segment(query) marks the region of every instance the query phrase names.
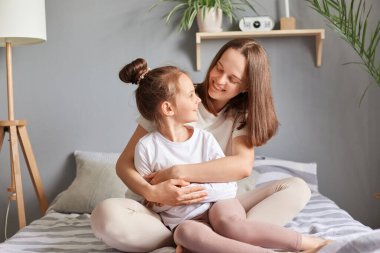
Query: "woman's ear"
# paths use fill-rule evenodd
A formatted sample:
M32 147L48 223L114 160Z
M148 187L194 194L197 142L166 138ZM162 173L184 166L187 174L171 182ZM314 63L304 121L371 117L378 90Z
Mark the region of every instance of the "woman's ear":
M174 109L172 105L169 101L164 101L161 105L161 110L164 116L173 116L174 114Z

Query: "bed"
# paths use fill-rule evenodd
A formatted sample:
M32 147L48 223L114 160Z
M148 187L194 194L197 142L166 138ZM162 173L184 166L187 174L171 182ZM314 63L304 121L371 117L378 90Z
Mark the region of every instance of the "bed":
M77 169L76 177L70 186L56 197L43 217L32 222L6 241L0 244L0 253L29 252L121 252L106 245L95 237L91 231L90 220L91 211L99 201L111 197L125 197L126 187L115 174L114 166L119 154L113 153L104 153L77 151L74 152ZM376 252L380 253L380 230L374 230L353 219L348 213L339 207L331 200L318 192L317 167L316 163L302 163L265 157L256 157L254 170L251 176L238 182L239 188L238 193L243 192L273 180L294 176L303 178L307 183L312 191L312 198L302 211L286 226L302 233L325 237L335 241L321 250L320 253L345 253L358 252L363 253ZM174 253L174 248L166 247L153 251L153 253Z

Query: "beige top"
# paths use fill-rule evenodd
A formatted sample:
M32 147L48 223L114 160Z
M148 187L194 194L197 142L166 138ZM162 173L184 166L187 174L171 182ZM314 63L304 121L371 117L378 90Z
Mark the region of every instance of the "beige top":
M215 116L211 113L207 111L203 104L200 104L198 112L198 121L190 124L188 124L208 131L212 133L218 142L222 149L225 155L231 155L231 151L232 139L238 136L244 135L248 136L246 126L239 130L237 128L240 123L234 124L235 120L235 114L230 112L226 113L224 109ZM137 123L149 132L152 132L155 128L153 123L140 116L137 120Z

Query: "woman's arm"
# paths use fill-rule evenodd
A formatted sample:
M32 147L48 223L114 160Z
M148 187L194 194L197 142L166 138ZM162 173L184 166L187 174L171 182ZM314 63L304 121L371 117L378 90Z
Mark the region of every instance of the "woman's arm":
M199 186L180 188L189 185L189 183L181 179L172 179L161 182L155 185L152 185L145 180L135 169L134 164L134 152L137 142L148 132L144 129L139 124L127 145L120 156L116 164L116 170L117 174L126 185L134 192L143 196L147 201L171 205L179 205L195 203L203 200L206 194L205 192L201 192L204 188Z
M254 147L249 147L246 136L239 136L232 139L232 154L228 156L221 158L209 161L203 163L182 165L177 165L165 170L153 173L149 178L151 184L156 184L172 178L176 178L185 180L189 182L223 182L239 180L250 175L254 161Z

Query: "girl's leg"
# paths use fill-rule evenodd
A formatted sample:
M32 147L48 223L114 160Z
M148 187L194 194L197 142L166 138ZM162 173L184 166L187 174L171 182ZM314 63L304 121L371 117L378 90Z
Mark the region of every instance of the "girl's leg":
M234 240L222 236L213 231L209 226L204 223L192 220L186 220L178 226L175 230L174 235L174 239L177 245L181 245L183 251L178 250L178 252L182 252L186 253L191 252L224 253L232 253L230 252L239 253L274 253L274 251Z
M283 226L292 220L296 215L306 204L310 198L310 189L306 183L301 179L296 177L292 177L272 182L248 192L238 196L239 200L247 213L247 217L249 220L265 222Z
M99 203L92 213L91 216L91 224L94 234L108 245L119 250L129 252L149 252L161 247L174 245L171 231L166 227L162 223L159 215L148 209L139 203L131 199L119 198L111 198Z
M298 251L302 249L301 244L302 240L301 236L298 232L273 224L249 220L247 220L245 211L238 199L230 199L226 200L222 200L215 203L209 210L209 217L210 223L215 232L221 235L235 240L262 247L268 248Z

